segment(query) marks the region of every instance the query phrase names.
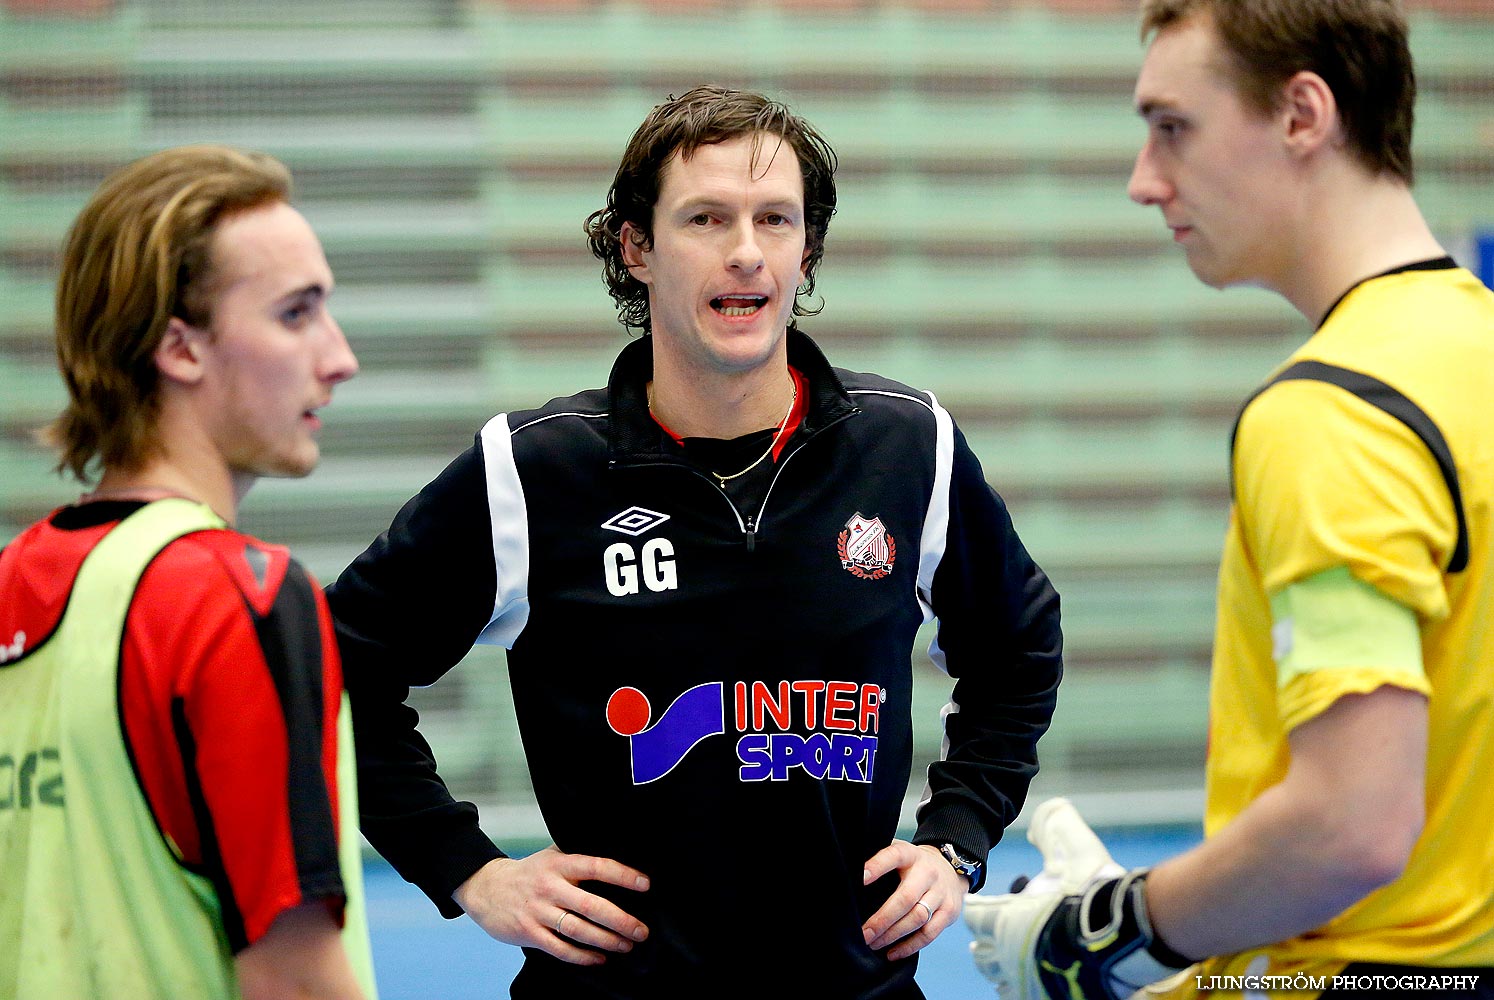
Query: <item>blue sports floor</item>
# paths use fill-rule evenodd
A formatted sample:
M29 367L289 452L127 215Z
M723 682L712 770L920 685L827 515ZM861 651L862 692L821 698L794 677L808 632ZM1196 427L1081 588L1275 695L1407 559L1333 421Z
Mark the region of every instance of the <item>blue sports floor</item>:
M402 881L386 864L375 861L367 869L367 897L378 984L382 1000L507 1000L509 984L520 965L520 950L491 940L468 919L443 920L420 892ZM967 953L971 937L962 920L922 951L917 979L929 1000L967 1000L994 997L994 991L976 970ZM1098 830L1116 860L1126 867L1155 863L1196 843L1202 834L1193 827ZM1040 866L1039 855L1020 832L1014 831L991 853L988 891L1002 891L1017 874L1033 874Z

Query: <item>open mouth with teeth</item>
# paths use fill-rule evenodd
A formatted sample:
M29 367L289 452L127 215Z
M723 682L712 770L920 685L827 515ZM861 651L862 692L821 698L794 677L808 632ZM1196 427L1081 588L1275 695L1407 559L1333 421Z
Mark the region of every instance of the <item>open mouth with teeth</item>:
M721 315L730 318L750 316L762 309L768 301L766 296L748 294L750 295L732 295L713 298L710 302L711 307Z

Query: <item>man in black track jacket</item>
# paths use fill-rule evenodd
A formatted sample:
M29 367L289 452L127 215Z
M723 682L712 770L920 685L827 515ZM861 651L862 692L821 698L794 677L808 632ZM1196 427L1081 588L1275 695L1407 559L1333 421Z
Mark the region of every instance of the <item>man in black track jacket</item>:
M805 121L757 94L700 88L656 107L632 138L605 207L586 226L625 324L649 334L622 350L606 387L491 419L470 448L417 496L329 590L355 710L363 827L372 844L449 916L466 911L493 937L526 948L514 998L722 996L917 998L914 955L960 916L965 894L982 883L984 858L1022 807L1062 673L1058 596L1024 548L964 438L933 396L882 378L835 369L792 321L812 287L834 203L834 153ZM504 856L479 829L474 807L450 798L404 698L457 663L476 641L507 646L516 710L537 798L555 845L519 860ZM912 646L921 623L939 620L933 659L957 680L944 720L944 758L930 767L913 843L894 839L911 763Z

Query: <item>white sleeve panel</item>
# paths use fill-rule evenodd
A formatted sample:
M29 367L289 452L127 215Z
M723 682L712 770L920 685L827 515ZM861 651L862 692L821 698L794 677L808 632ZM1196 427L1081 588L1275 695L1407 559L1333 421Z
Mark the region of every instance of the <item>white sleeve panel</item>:
M941 762L949 759L950 743L948 735L948 720L951 715L960 713L960 705L952 697L940 709L940 725L941 739L939 751L936 761ZM919 815L923 809L932 800L933 790L925 770L925 783L915 809L915 818ZM930 651L941 670L945 670L942 650L938 648L937 638L931 645Z
M933 578L946 550L950 512L949 501L951 487L954 447L954 431L952 417L937 401L933 393L929 393L936 426L934 481L924 522L921 539L921 552L917 580L917 594L925 624L934 618L931 600Z
M479 643L510 648L527 623L530 608L528 590L530 557L527 506L516 466L506 414L497 414L483 428L481 433L493 554L496 574L496 589L493 617L477 638Z
M954 435L952 418L930 392L936 423L935 479L922 534L918 582L918 596L926 624L933 618L931 596L933 579L947 547L950 510L949 500L952 483ZM960 710L952 697L940 710L941 741L938 760L947 760L949 752L948 716ZM946 658L936 633L930 643L929 654L932 662L941 672L948 673ZM932 799L932 787L926 783L915 811L916 816Z

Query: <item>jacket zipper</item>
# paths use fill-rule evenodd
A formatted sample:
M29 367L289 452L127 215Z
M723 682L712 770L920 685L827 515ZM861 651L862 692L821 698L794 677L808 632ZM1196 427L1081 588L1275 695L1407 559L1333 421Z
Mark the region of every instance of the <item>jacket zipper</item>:
M682 468L701 478L714 487L727 503L743 533L747 552L755 552L756 539L771 493L788 461L824 431L861 411L853 409L820 428L808 437L802 440L777 463L775 471L756 517L748 514L745 518L722 486L705 473L685 462L671 461L653 461L634 463L635 466L654 465Z
M860 412L859 409L853 409L820 428L807 438L803 439L777 463L775 470L756 517L748 516L744 526L747 551L751 553L755 550L756 535L766 512L768 501L779 478L788 461L805 448L813 439L839 423Z

